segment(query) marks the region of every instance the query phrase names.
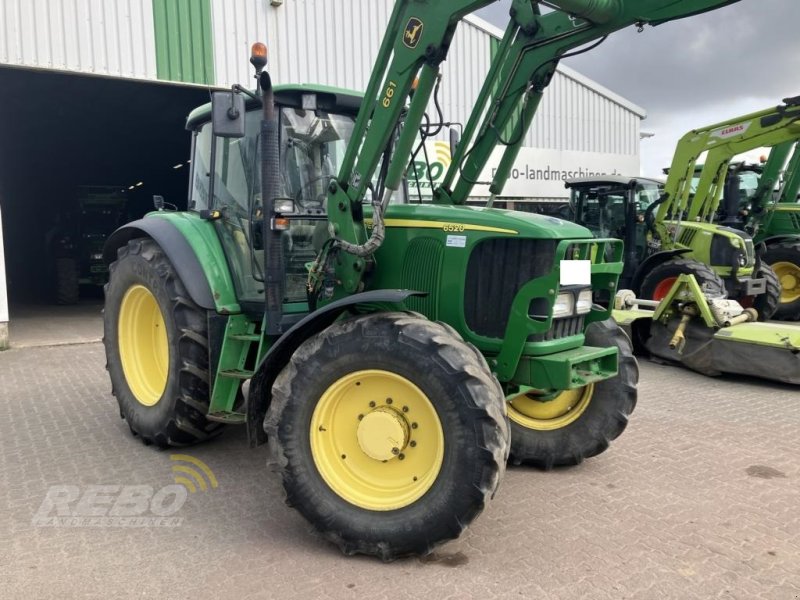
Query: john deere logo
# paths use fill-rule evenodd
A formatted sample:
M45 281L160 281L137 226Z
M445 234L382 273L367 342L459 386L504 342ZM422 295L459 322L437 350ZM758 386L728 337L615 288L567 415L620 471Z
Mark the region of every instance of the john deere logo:
M405 30L403 39L404 43L408 48L413 49L417 47L422 35L424 26L421 20L412 17L409 20Z

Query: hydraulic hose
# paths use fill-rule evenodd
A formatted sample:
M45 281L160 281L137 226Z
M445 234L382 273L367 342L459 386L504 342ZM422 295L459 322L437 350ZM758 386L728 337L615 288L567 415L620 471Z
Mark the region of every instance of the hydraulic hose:
M384 240L385 234L384 213L393 194L393 190L386 188L382 201L373 200L373 225L371 234L369 238L364 244L358 245L339 239L335 242L337 247L349 254L364 258L368 257L375 253L380 247Z

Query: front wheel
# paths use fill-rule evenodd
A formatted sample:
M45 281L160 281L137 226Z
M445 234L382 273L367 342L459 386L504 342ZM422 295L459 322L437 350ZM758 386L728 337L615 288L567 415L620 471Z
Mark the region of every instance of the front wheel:
M638 295L643 299L660 301L668 294L680 275L693 275L700 286L715 290L725 290L724 281L707 265L692 259L678 258L673 258L654 267L644 278Z
M483 359L444 326L406 313L377 313L335 324L302 344L274 384L270 408L265 423L273 465L281 472L288 504L301 512L321 533L347 554L363 553L389 560L406 555L427 554L438 544L456 537L483 509L500 483L508 453L509 434L501 388Z
M616 377L576 389L563 391L553 396L541 396L530 390L508 396L508 412L511 423L511 459L513 464L527 464L546 469L577 464L606 450L611 442L624 431L637 400L638 367L629 338L614 321L608 320L591 324L586 330L586 345L604 347L615 346L619 353L619 371Z
M64 305L70 305L77 304L80 296L79 277L79 268L77 260L73 258L57 258L55 262L55 297L57 304Z

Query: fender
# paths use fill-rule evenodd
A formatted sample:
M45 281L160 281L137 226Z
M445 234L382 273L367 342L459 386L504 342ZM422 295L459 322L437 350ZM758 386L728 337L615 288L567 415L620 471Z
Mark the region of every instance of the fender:
M278 375L287 364L298 347L306 340L330 326L346 311L353 313L366 312L356 310L356 305L370 303L383 303L400 304L412 296L426 296L426 292L394 289L390 290L375 290L352 295L333 302L309 314L283 334L271 347L256 369L256 373L252 379L247 399L246 414L247 431L249 444L253 447L262 444L266 441L266 435L263 429L263 422L270 403L272 386Z
M759 244L764 244L768 247L772 244L780 243L785 241L796 242L800 243L800 233L796 234L786 234L771 236L760 241Z
M185 237L169 220L151 218L137 220L118 229L107 238L104 247L104 261L108 264L116 260L118 249L136 237L147 237L152 239L160 246L171 262L194 302L199 306L207 310L217 310L208 280L197 256Z
M638 295L640 291L641 284L648 273L657 266L675 257L691 252L691 249L685 248L666 251L662 251L652 255L639 265L633 278L631 289Z

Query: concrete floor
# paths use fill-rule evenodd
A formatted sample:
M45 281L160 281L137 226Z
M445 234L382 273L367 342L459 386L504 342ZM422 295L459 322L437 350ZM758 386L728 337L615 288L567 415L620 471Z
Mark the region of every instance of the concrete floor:
M0 354L0 598L146 598L329 599L456 600L476 598L598 599L799 599L800 595L800 396L796 387L729 378L711 379L685 370L642 362L638 405L628 428L606 453L575 468L548 472L510 467L495 499L460 539L450 542L425 559L407 559L388 564L364 557L346 557L315 535L300 514L284 505L280 480L266 469L267 448L248 449L242 428L231 428L215 441L178 451L205 462L218 479L218 487L186 495L175 526L130 527L39 523L37 513L59 516L44 500L59 486L96 497L66 506L67 516L105 508L103 497L114 499L126 485L151 491L174 484L174 453L155 450L131 435L110 392L102 343L14 349Z
M20 348L94 342L102 339L103 332L102 315L103 299L86 299L75 305L63 306L40 304L31 304L11 305L10 310L9 335L11 348Z

